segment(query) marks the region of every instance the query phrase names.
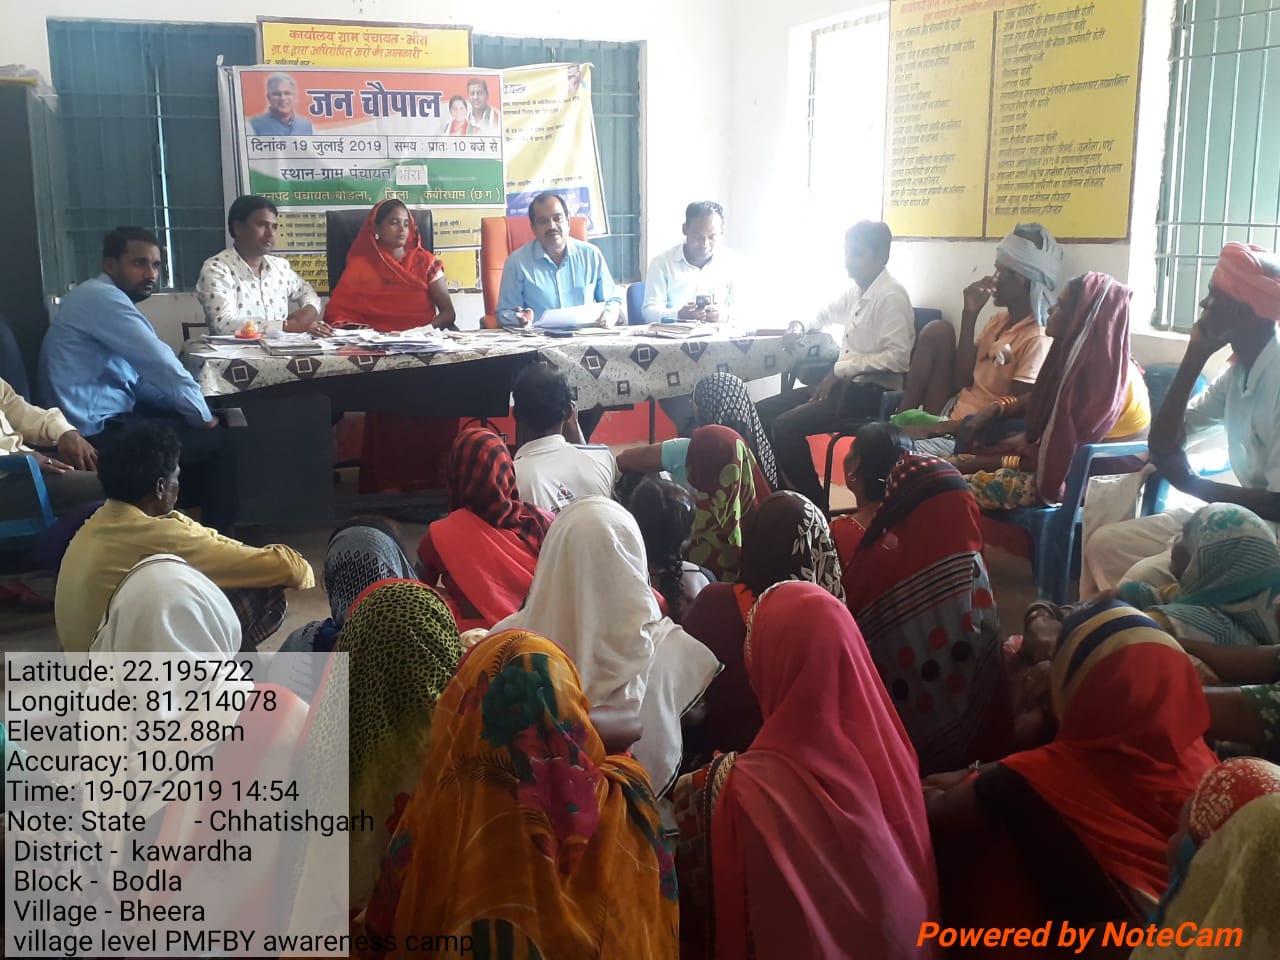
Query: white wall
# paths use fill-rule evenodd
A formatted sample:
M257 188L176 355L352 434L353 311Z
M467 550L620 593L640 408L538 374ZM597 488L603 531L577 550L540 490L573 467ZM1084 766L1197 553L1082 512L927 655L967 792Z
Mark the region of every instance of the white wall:
M733 166L730 175L731 234L734 243L752 255L786 256L789 236L806 228L802 201L807 165L807 95L811 32L814 27L846 19L881 5L875 0L794 0L781 4L766 0L738 0L732 25L731 44L735 98L731 101ZM1148 327L1154 302L1155 213L1158 205L1168 101L1168 62L1172 0L1147 0L1131 235L1130 241L1101 244L1065 244L1064 277L1090 270L1107 272L1134 285L1134 328ZM964 286L992 270L995 242L913 241L895 243L889 270L906 285L917 305L941 308L946 318L958 324ZM826 287L841 283L842 252L837 248L804 271L791 271ZM1180 341L1160 338L1150 345L1154 363L1181 356ZM867 109L850 90L849 110ZM1148 348L1146 336L1134 339L1140 357ZM978 95L987 96L987 79L981 77ZM796 298L797 309L807 309L807 297ZM1142 3L1138 0L1107 0L1112 3Z

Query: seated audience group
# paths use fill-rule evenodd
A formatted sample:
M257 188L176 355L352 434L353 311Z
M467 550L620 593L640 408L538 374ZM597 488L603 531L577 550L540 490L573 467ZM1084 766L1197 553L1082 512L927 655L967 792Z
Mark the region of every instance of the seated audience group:
M368 515L340 524L328 542L323 573L329 616L294 630L282 652L341 653L324 672L273 670L281 712L257 717L252 744L218 746L252 770L297 753L296 775L320 792L334 788L334 738L349 742L348 805L375 825L351 833L348 899L352 930L378 938L434 930L469 934L492 956L672 958L831 957L943 957L929 929L1210 923L1244 930L1243 958L1270 956L1280 934L1275 907L1280 807L1280 581L1280 261L1254 246L1227 244L1175 379L1155 416L1130 346L1129 288L1101 272L1061 278L1061 248L1041 224L1021 224L998 245L994 272L965 289L959 334L944 320L917 330L908 291L887 272L892 238L885 224L862 221L845 236L849 292L786 331L807 384L754 404L741 380L721 371L693 385L680 438L619 452L588 444L565 375L535 362L514 380L517 449L485 424L438 432L408 417L373 426L377 444L440 446L450 504L408 552L395 523ZM62 557L55 612L59 640L69 652L187 651L222 660L259 647L284 621L284 591L315 585L308 561L285 544L257 548L231 539L236 469L231 443L192 379L137 309L159 278L160 246L147 231L122 227L106 237L103 274L67 295L41 354L40 389L57 406L33 407L0 381L0 451L35 456L58 506L105 501L76 531ZM328 308L272 249L277 214L269 201L248 196L231 207L232 247L205 263L199 293L213 327L320 334L348 322L392 330L455 321L440 261L422 246L410 210L392 199L370 211ZM1037 603L1017 639L1004 637L984 553L983 511L1058 504L1080 445L1146 438L1152 473L1200 503L1100 528L1083 548L1098 593L1069 608ZM600 304L599 323L616 322L621 301L598 249L570 237L564 201L545 193L528 208L536 238L507 260L497 319L524 327L554 307ZM645 320L737 321L749 307L717 203L690 204L682 244L656 257L646 282ZM806 438L846 427L855 433L842 473L857 509L832 520ZM1196 475L1184 450L1189 438L1223 426L1237 486ZM195 805L128 802L159 829L196 830ZM297 904L330 897L333 879L303 844ZM1235 359L1202 395L1192 395L1208 359L1229 343ZM0 518L23 507L19 486L0 474ZM274 902L259 884L237 893L246 917ZM1048 720L1033 731L1015 718L1032 701ZM200 523L176 510L181 501L200 507ZM976 331L988 300L1000 310ZM1003 956L985 945L959 955Z

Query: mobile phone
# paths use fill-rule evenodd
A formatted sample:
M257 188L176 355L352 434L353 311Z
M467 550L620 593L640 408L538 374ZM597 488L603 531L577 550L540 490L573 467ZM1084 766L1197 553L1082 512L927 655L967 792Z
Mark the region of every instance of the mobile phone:
M247 420L241 408L222 408L214 411L214 416L221 421L226 428L242 428L247 426Z
M703 294L695 296L695 305L697 309L702 309L710 305L714 302L714 298L710 295Z

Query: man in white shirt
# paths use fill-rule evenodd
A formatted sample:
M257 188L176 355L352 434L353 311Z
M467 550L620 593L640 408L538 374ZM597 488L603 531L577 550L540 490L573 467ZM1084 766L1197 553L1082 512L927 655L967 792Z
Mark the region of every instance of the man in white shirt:
M202 266L196 286L196 293L212 333L224 335L236 334L252 319L261 334L268 335L284 332L304 332L323 337L333 331L320 319L321 302L314 289L297 274L286 259L269 255L279 226L277 209L271 201L261 196L240 196L232 203L228 216L228 228L234 246L207 259Z
M1280 524L1280 334L1280 259L1259 247L1233 242L1224 246L1178 372L1151 427L1148 442L1152 461L1173 487L1201 501L1231 503L1246 507L1274 526ZM1141 581L1158 587L1174 582L1170 568L1171 546L1193 511L1183 508L1102 527L1084 547L1083 564L1094 588L1107 591L1123 580ZM1185 439L1225 426L1229 460L1239 486L1215 482L1191 472L1184 448ZM1208 358L1230 344L1236 361L1197 398L1188 400Z
M686 322L734 323L735 318L735 293L741 290L740 261L736 254L723 245L724 211L720 204L713 201L695 201L687 205L682 231L685 241L653 257L644 281L645 287L642 315L645 323L657 323L667 317ZM692 401L688 395L659 400L660 405L675 425L680 436L690 436L695 426Z
M520 499L556 513L577 498L598 495L612 498L618 471L614 457L605 445L584 445L567 379L553 367L542 363L533 363L520 372L514 386L514 414L523 443L513 457Z
M844 328L840 353L833 370L814 388L798 388L760 402L757 407L772 440L778 466L790 488L803 494L825 511L827 507L825 493L813 465L807 436L836 429L844 419L877 416L883 391L901 389L909 366L915 334L913 309L906 289L885 270L893 236L883 222L861 221L848 230L845 241L846 269L855 286L817 314L809 324L793 320L787 333L793 337L837 323Z
M499 111L489 104L490 95L486 78L471 78L467 85L467 91L472 110L472 121L482 134L501 136L503 131Z
M36 457L55 515L76 504L105 499L96 474L98 456L96 450L70 423L58 408L41 408L26 402L6 381L0 379L0 456L19 454ZM34 495L28 473L0 470L0 521L33 516L35 512ZM47 448L50 452L37 452L33 447Z
M739 261L735 253L723 245L724 215L722 205L713 201L696 201L687 206L682 231L685 241L657 255L652 261L645 279L645 294L642 313L646 323L656 323L667 317L690 322L731 322L734 318L734 297L739 278Z

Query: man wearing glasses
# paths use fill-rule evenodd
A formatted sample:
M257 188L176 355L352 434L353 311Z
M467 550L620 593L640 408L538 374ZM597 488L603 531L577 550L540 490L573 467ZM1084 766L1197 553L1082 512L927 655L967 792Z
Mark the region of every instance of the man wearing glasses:
M503 327L526 327L536 322L547 309L597 304L602 308L596 323L606 327L616 325L621 315L621 300L603 255L597 247L569 236L569 218L566 204L558 194L548 191L537 195L528 208L535 239L512 253L505 263L500 287L497 317Z

